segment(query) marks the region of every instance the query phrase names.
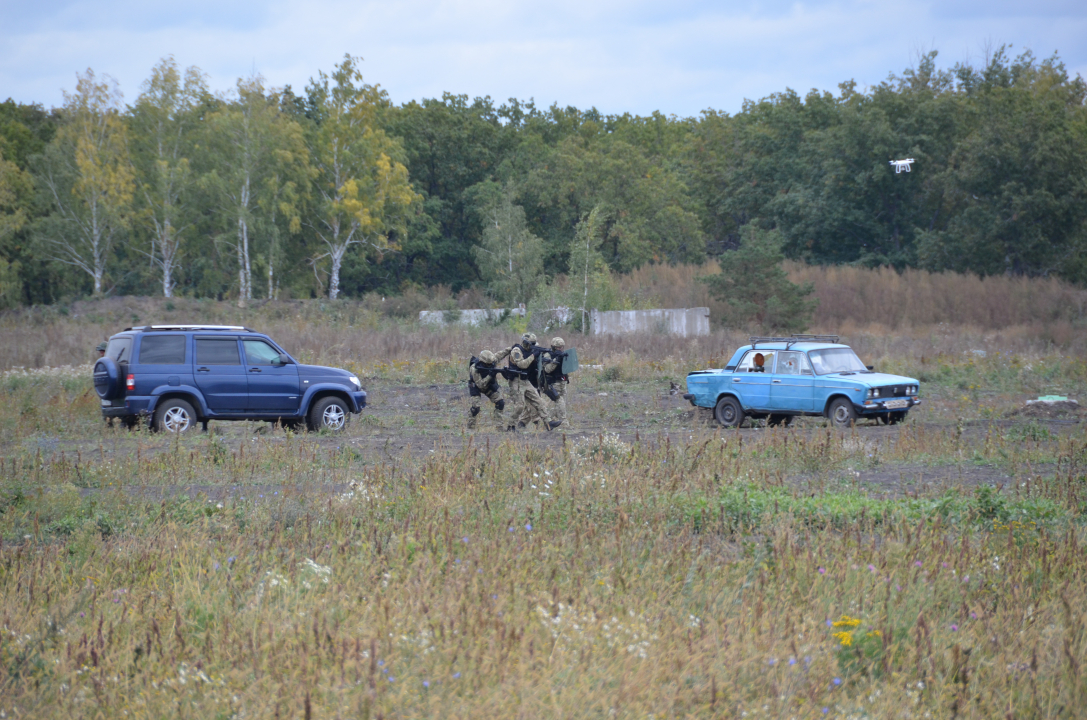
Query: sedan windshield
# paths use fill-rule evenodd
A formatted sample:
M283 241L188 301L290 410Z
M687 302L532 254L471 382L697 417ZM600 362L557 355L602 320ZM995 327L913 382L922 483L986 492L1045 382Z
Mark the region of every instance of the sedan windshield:
M819 375L847 372L864 372L867 368L850 348L835 348L831 349L811 351L809 355L815 373Z

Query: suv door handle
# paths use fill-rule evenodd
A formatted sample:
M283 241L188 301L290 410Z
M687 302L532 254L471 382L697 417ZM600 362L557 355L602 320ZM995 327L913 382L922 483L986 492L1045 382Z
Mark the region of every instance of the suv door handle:
M207 367L198 367L196 372L210 372L210 369Z
M249 372L254 373L259 373L263 371L258 367L252 367L254 368L250 368Z

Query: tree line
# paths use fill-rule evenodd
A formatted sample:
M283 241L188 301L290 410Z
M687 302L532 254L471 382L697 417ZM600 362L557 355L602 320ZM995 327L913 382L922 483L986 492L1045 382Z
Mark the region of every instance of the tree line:
M549 295L559 277L581 307L609 276L652 263L698 263L713 255L740 277L713 282L721 293L758 293L755 267L786 257L818 263L1057 277L1087 284L1087 83L1069 76L1058 56L1043 60L1001 48L980 64L939 69L935 52L922 56L915 66L863 91L847 81L835 93L785 91L746 104L735 114L706 110L697 117L604 115L600 111L453 95L395 105L380 86L364 83L358 58L348 56L327 75L320 71L302 91L268 87L260 75L239 80L231 93L213 93L198 68L183 69L169 56L157 64L130 105L112 80L87 70L59 108L0 103L0 307L93 294L181 295L233 299L389 294L423 286L484 287L495 302L507 305ZM913 157L912 172L896 174L889 160Z

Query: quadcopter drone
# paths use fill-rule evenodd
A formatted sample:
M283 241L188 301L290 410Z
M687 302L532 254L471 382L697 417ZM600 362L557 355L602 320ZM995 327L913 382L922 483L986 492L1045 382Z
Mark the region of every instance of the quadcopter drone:
M911 164L915 161L912 157L908 159L898 160L892 160L889 164L895 167L896 175L904 171L908 173L911 171Z

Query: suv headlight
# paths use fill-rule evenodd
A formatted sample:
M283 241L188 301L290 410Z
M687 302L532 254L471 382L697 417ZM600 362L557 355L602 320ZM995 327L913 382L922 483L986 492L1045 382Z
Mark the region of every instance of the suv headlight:
M360 380L356 376L352 375L348 379L357 389L361 390L362 386Z

